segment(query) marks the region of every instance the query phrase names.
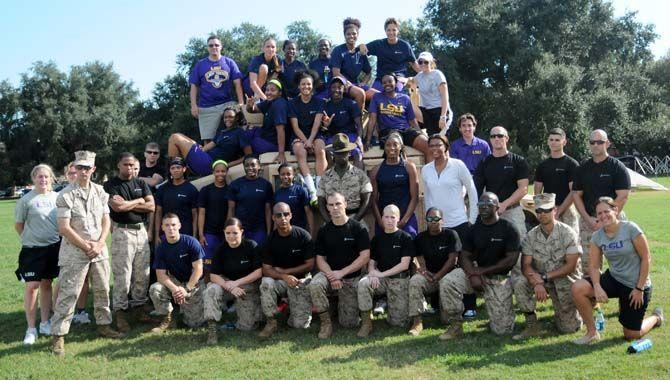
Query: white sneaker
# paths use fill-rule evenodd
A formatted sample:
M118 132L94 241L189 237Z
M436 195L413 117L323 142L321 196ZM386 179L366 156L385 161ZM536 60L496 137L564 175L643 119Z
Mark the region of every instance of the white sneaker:
M376 306L373 310L373 314L376 315L380 315L385 313L387 307L387 303L385 300L381 300L376 303Z
M236 308L234 303L225 311L230 314L236 313Z
M47 336L51 335L51 324L50 320L46 320L48 321L42 322L40 323L39 328L39 333L43 335L47 335Z
M23 341L24 345L33 345L36 341L38 333L36 328L29 328L26 330L26 334Z
M436 313L436 311L428 302L424 301L423 302L424 312L423 314L431 315Z
M76 324L90 324L91 322L88 313L84 310L80 312L75 314L72 321Z

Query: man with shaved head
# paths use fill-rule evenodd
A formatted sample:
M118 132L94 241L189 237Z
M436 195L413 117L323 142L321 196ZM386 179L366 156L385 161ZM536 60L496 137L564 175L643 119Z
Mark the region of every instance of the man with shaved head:
M630 177L626 168L620 161L608 155L607 150L611 144L605 131L597 129L591 132L589 139L589 145L592 157L581 164L576 173L573 183L573 201L581 217L580 224L580 241L583 253L582 260L582 273L588 273L589 245L592 233L601 227L595 213L595 205L598 199L603 196L611 197L618 206L618 210L622 211L628 199L631 186Z
M307 231L299 227L291 225L292 214L289 205L283 202L279 202L273 206L272 216L276 229L271 232L262 249L263 276L260 288L261 308L267 320L265 327L258 335L262 338L269 338L277 329L277 321L275 317L277 310L277 301L279 297L288 296L290 312L288 323L292 327L305 329L310 326L311 318L311 298L307 287L311 278L311 271L314 266L314 250L311 236Z

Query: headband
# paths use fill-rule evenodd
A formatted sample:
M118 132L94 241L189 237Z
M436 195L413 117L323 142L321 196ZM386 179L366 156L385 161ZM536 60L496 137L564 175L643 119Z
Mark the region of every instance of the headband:
M281 91L283 88L283 87L280 81L276 79L270 79L272 80L268 81L268 84L273 84L279 88Z
M212 167L213 170L217 165L222 164L227 168L228 168L228 163L224 160L217 160L213 162L211 167Z

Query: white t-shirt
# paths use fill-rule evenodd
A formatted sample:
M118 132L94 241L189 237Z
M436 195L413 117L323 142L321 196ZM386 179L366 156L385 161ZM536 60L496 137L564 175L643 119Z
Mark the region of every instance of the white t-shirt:
M421 171L421 176L424 183L424 201L426 210L432 207L437 207L442 211L444 226L451 228L469 221L472 225L476 221L478 213L477 202L478 198L476 189L471 175L463 162L454 158L449 158L445 167L439 175L436 170L434 161L424 166ZM468 195L469 209L469 218L466 214L466 209L464 201L464 188Z

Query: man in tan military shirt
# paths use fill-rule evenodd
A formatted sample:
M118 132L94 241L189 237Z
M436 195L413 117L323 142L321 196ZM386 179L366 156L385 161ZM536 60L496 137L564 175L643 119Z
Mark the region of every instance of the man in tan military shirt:
M577 233L565 223L555 220L555 193L542 193L534 196L536 212L540 224L530 231L522 243L522 260L523 276L512 276L514 291L519 309L525 314L526 328L519 334L512 337L516 340L522 340L534 336L540 335L541 331L535 312L536 306L536 301L544 302L551 297L554 308L555 322L559 330L564 333L571 333L580 329L582 321L572 300L571 289L572 284L581 277L580 268L578 264L582 252Z
M60 288L52 319L53 353L57 355L64 355L64 337L69 331L77 299L88 273L94 300L94 314L100 335L109 338L122 338L121 334L111 328L112 318L109 305L109 290L110 270L106 241L110 227L110 222L108 202L109 198L103 187L91 182L91 177L95 170L95 153L86 151L77 151L75 155L74 165L78 173L77 181L72 183L60 193L56 200L59 232L63 237L59 255L60 274L59 272Z

